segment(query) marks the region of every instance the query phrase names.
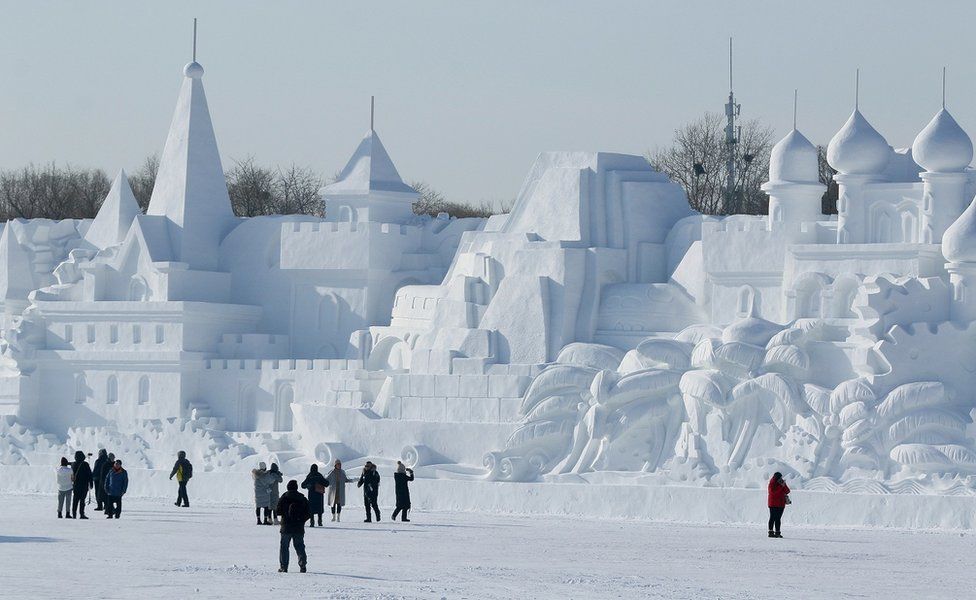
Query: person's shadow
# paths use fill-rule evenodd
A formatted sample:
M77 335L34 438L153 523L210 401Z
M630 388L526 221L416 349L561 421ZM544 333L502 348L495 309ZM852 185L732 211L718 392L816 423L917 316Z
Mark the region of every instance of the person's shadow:
M57 542L62 540L49 537L25 536L18 537L16 536L0 536L0 544L5 543L44 543Z

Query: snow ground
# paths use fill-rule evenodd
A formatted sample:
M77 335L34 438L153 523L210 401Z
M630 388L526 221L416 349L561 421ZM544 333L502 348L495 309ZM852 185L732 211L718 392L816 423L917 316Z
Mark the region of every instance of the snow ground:
M0 495L0 598L100 598L104 599L275 598L395 599L404 598L492 599L509 598L886 598L971 598L976 585L972 561L976 553L976 535L967 533L790 528L788 510L783 540L767 539L763 528L501 516L459 513L416 513L412 523L365 524L358 504L348 506L341 524L306 530L310 573L277 574L278 528L255 526L249 507L202 505L180 510L164 500L126 499L122 519L108 521L92 510L88 521L57 520L55 497Z

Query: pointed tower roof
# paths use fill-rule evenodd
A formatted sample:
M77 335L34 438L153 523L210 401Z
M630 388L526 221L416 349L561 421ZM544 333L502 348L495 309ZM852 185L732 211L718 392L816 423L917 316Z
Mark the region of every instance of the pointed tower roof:
M882 172L887 165L892 151L886 140L863 116L856 107L847 121L828 143L827 158L829 164L843 174L877 174Z
M132 191L124 169L120 169L94 220L85 235L86 240L100 250L119 244L123 241L130 226L135 217L141 213L136 199Z
M912 153L915 161L928 172L963 172L973 159L973 145L971 139L947 110L943 107L917 136L912 144Z
M4 227L0 239L0 301L11 300L26 300L28 295L35 287L31 270L31 260L27 251L18 243L14 230L13 221L8 221Z
M416 194L415 190L403 182L388 153L374 130L369 129L336 181L326 186L323 191L326 195L367 194L374 191Z
M806 183L819 184L819 174L817 148L803 135L795 128L776 144L771 151L769 166L769 183Z
M210 270L216 269L218 262L218 247L223 237L235 222L202 81L203 67L195 61L184 67L184 78L160 163L147 214L165 216L169 222L169 236L175 259L189 264L191 269Z

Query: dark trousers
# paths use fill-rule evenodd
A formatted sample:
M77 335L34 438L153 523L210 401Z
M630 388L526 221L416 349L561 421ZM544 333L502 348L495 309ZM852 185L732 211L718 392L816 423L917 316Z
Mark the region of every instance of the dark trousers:
M88 488L80 489L75 488L74 491L72 503L72 515L76 517L79 515L79 510L81 516L85 516L85 503L88 492Z
M331 505L331 510L332 514L337 514L337 513L341 514L342 506L341 504L336 504L332 506Z
M103 510L104 505L107 500L107 495L101 485L96 485L94 489L94 493L96 502L96 510Z
M287 570L289 563L289 543L293 544L298 558L298 563L300 567L305 567L307 563L307 558L304 541L304 533L281 533L279 558L281 567Z
M117 518L120 516L122 508L122 496L113 496L106 494L104 511L107 517L113 516Z
M376 520L379 521L380 519L380 512L377 503L377 496L364 495L364 502L366 514L366 521L372 521L371 508L375 512Z
M785 509L784 507L769 507L770 516L768 524L768 530L778 533L780 532L781 523L781 519Z
M409 509L405 508L402 509L398 507L392 514L391 519L396 520L398 514L402 515L401 517L402 521L407 521L407 514Z
M178 484L178 498L176 504L179 505L182 503L185 507L189 507L189 502L187 492L187 481L179 481Z

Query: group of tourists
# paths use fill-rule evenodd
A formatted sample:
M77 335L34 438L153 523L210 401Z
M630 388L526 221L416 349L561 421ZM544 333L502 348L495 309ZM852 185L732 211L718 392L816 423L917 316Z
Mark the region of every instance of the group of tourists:
M116 459L115 455L103 448L99 450L98 455L93 465L89 465L87 458L92 455L81 451L76 451L74 462L69 463L68 458L62 457L56 471L58 490L58 501L57 518L88 519L85 513L86 501L90 504L89 491L93 492L96 503L94 510L103 512L106 518L120 518L122 510L122 499L128 488L128 472L123 468L121 459ZM186 485L192 474L192 464L187 460L185 451L180 451L170 476L171 481L175 475L178 482L178 491L177 506L189 507Z
M269 511L274 517L274 523L280 523L279 572L288 572L290 547L294 546L301 572L306 572L307 556L304 542L305 524L307 520L309 527L315 527L316 519L321 527L327 497L333 522L340 522L342 509L346 502L345 485L353 482L342 467L341 461L336 460L328 475L322 475L316 464L311 465L308 474L300 486L307 491L308 497L299 492L298 480L290 480L286 486L286 492L277 499L277 487L282 479L276 465L272 464L270 469L266 469L263 462L251 472L255 483L255 496L257 524L270 524L269 514L265 512L265 520L261 520L262 510ZM380 521L381 515L378 506L380 476L375 464L367 460L356 485L363 489L363 498L366 515L365 523ZM396 499L396 508L393 514L393 520L400 514L402 522L408 522L407 513L411 508L408 482L414 481L413 471L398 461L394 475Z
M128 473L122 466L122 462L112 454L101 448L93 466L88 463L86 454L82 451L75 452L75 461L70 463L66 457L62 457L56 471L58 490L58 503L57 518L88 519L85 512L89 491L93 491L96 501L96 511L104 511L106 518L119 518L122 510L122 499L128 488Z

